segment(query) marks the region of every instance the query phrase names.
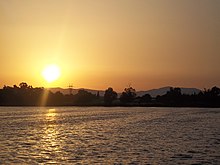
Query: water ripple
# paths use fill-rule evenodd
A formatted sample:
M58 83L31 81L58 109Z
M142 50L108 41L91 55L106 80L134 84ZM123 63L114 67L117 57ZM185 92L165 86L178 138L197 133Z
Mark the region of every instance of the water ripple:
M174 164L220 164L220 109L161 108L124 108L118 107L114 108L92 107L80 107L38 108L34 107L0 107L0 149L0 164L77 164Z

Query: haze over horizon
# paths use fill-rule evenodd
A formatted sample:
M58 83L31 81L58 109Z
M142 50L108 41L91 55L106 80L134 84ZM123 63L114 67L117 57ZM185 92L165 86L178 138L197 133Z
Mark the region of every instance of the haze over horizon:
M165 1L161 0L114 0L108 1L96 0L92 1L88 0L79 1L75 0L0 0L0 86L18 84L22 81L34 86L55 87L67 88L69 84L73 84L74 88L105 89L110 86L117 91L121 91L130 84L137 90L145 90L167 86L192 87L201 89L216 86L220 86L220 69L219 65L220 57L220 1L216 0L209 1L205 0L186 0L182 1L170 0ZM56 64L60 69L60 74L58 79L48 83L42 76L43 69L50 64Z

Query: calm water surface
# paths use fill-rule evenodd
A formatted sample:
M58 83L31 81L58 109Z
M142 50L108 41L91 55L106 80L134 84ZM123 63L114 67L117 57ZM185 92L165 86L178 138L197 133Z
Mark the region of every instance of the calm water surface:
M132 108L116 107L112 108L96 107L63 107L49 108L27 107L0 107L0 164L45 164L49 163L54 164L111 164L220 164L220 109L179 108Z

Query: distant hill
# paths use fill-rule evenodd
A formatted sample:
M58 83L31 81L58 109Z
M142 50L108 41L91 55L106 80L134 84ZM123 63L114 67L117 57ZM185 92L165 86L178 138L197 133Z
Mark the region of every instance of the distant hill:
M168 87L164 87L156 89L149 90L145 91L137 91L137 96L141 96L145 94L149 94L153 97L156 97L158 95L162 95L166 94L166 92L170 90L170 89L169 85ZM195 88L181 88L182 93L185 94L193 94L193 93L197 94L201 91L199 89ZM54 93L58 91L59 91L64 94L69 94L70 92L71 91L67 88L49 88L50 91ZM85 90L92 93L93 94L97 94L98 91L100 95L100 96L104 96L105 91L103 90L83 89ZM79 92L77 91L84 88L81 88L77 89L72 89L72 94L75 94ZM118 93L119 96L122 93Z
M153 97L156 97L158 95L163 95L167 93L167 91L171 90L170 89L170 86L166 87L164 87L156 89L154 89L146 91L138 91L137 94L139 96L141 96L145 94L149 94ZM202 90L200 90L196 88L181 88L182 95L183 94L197 94Z

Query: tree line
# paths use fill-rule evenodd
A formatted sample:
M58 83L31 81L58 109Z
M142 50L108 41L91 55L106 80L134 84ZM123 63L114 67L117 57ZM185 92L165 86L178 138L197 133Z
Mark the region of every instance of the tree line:
M0 105L3 106L161 106L184 107L220 107L220 88L216 87L216 86L212 88L207 90L201 91L197 94L182 94L181 88L175 87L176 88L171 87L169 91L165 94L161 96L159 95L153 99L150 94L146 94L142 96L137 96L136 91L133 87L129 87L125 88L123 92L119 95L111 86L105 90L104 96L100 96L98 91L97 94L93 94L83 89L78 90L78 94L64 94L58 91L54 93L42 87L33 88L33 87L24 82L23 82L18 85L20 86L14 85L13 87L9 86L4 86L0 91Z

